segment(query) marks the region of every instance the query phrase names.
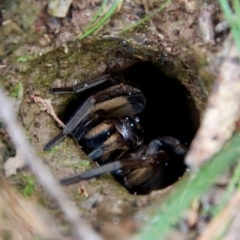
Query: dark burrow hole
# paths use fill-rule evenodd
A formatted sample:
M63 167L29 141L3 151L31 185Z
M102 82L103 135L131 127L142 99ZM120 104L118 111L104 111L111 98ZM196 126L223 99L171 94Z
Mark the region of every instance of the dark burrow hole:
M144 130L144 142L147 144L154 139L161 137L170 136L178 139L181 143L187 147L189 146L199 126L199 113L188 89L177 79L169 78L153 64L150 62L141 62L118 72L112 73L113 77L120 78L132 83L141 89L146 98L146 108L142 113L138 115L140 119L140 123ZM181 156L176 162L175 160L169 163L161 176L152 177L150 182L149 180L147 184L144 183L134 187L128 188L124 182L122 175L115 172L114 177L124 186L128 189L130 193L145 194L150 192L156 189L163 188L177 181L183 174L186 168L186 167ZM79 96L70 101L66 108L62 118L66 123L79 106L79 102L83 102L93 92L102 90L106 87L104 83L95 88L84 92ZM169 155L172 155L171 151L166 150ZM160 180L161 184L158 183Z
M122 73L125 79L135 82L137 85L143 92L147 100L145 111L139 115L144 131L145 137L145 141L147 142L158 137L165 136L171 136L181 140L179 141L187 146L189 146L200 124L200 116L193 99L188 89L177 79L169 78L153 64L150 62L142 62L134 65L124 70Z

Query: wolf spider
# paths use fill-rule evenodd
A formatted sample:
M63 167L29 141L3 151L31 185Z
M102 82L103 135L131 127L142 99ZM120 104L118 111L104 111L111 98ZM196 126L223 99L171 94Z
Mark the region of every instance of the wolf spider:
M117 181L121 183L130 193L145 194L153 190L164 188L176 181L184 173L185 167L183 160L186 153L186 148L176 138L170 137L161 137L153 140L148 144L144 143L143 130L139 122L137 115L144 111L146 104L146 100L142 90L128 83L127 84L114 80L108 75L103 76L92 80L72 87L52 88L51 92L55 94L60 93L74 93L81 96L84 93L86 93L82 100L77 101L78 107L73 114L67 114L66 126L60 133L45 145L44 150L49 150L67 136L71 135L76 142L80 145L90 158L97 162L100 166L87 172L60 180L60 184L67 185L79 182L79 181L89 179L111 172ZM100 85L103 90L98 90ZM69 109L68 105L65 111ZM103 89L104 83L106 85Z

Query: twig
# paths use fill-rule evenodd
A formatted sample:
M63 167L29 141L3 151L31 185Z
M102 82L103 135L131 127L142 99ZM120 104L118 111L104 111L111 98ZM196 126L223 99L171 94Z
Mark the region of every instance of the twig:
M66 218L74 228L75 238L78 239L86 239L97 240L101 239L90 227L87 223L79 218L78 211L74 206L72 202L68 200L68 199L50 172L43 164L41 160L37 158L33 150L27 141L25 137L22 129L16 120L16 116L14 110L13 104L10 99L9 100L1 88L0 91L0 105L1 107L0 116L16 148L19 148L22 152L22 156L24 156L27 163L30 167L40 183L41 183L43 187L48 193L58 204L65 215Z
M215 8L213 4L209 4L211 5L204 5L201 7L199 16L198 21L199 28L201 33L201 37L204 44L214 44L214 33L213 20L213 16L215 12Z

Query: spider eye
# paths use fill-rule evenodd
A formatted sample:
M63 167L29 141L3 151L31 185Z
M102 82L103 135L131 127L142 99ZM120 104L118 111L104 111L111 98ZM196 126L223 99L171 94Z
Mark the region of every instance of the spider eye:
M135 122L139 123L140 121L139 117L135 116L137 117L134 117Z

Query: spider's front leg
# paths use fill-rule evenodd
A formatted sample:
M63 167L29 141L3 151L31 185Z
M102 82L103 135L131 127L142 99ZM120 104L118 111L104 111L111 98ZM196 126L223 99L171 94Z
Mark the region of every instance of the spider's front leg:
M61 132L49 142L45 145L44 150L49 150L64 138L68 135L73 133L76 129L78 127L78 132L84 131L86 127L91 128L95 122L94 120L91 124L91 119L99 112L104 115L104 118L115 117L127 116L128 115L133 116L143 111L144 110L146 101L144 96L141 91L137 88L124 84L119 84L110 87L104 90L98 92L91 96L81 104L79 108L74 115L69 121ZM82 125L82 130L77 126ZM88 123L87 125L84 123Z
M113 172L117 171L115 175L119 175L118 178L123 185L128 189L138 186L145 182L156 174L162 170L168 161L168 156L166 152L162 150L162 145L160 141L156 139L156 140L151 141L149 145L143 149L140 149L141 153L136 152L134 158L130 159L123 159L109 163L88 171L84 173L67 178L60 180L61 185L67 185L99 176L109 172Z
M121 169L121 170L125 171L129 173L133 172L137 169L143 170L143 174L146 170L150 169L151 174L146 175L147 179L152 176L152 173L153 169L159 169L159 168L163 167L166 163L168 158L167 154L163 151L159 151L156 155L151 156L149 156L146 160L138 159L124 159L116 161L109 163L88 171L68 178L62 179L60 180L60 184L65 186L68 185L76 183L80 181L94 178L110 172L115 172ZM134 185L138 182L134 179L135 183ZM146 181L145 177L142 181ZM156 157L157 155L157 160L156 162Z
M105 75L95 78L92 79L82 83L76 85L72 87L63 87L51 88L50 91L51 93L56 94L60 94L73 93L77 94L81 92L85 91L88 89L92 88L101 84L108 81L112 80L109 74L105 74Z
M145 194L151 191L163 188L177 181L179 177L181 177L186 167L184 164L183 160L187 150L178 140L172 137L163 137L151 141L148 146L136 153L133 159L123 159L106 164L81 174L60 180L61 185L67 185L75 183L102 175L111 171L121 184L132 193Z

